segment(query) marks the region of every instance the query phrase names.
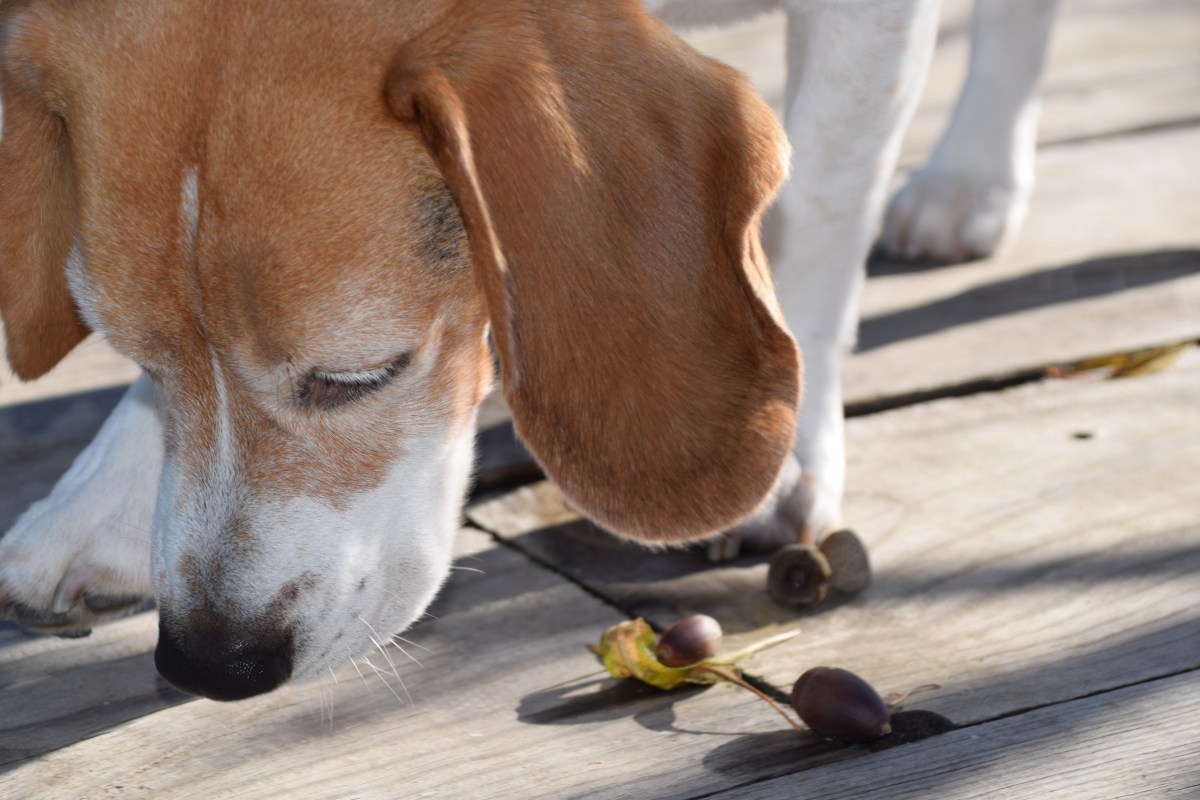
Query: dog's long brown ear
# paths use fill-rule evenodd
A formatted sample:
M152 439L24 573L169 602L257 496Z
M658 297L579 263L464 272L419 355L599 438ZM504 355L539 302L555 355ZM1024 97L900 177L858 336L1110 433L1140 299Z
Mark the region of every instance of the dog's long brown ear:
M465 0L400 52L389 76L388 97L393 113L419 130L461 208L499 354L503 385L519 433L545 469L582 511L615 531L652 541L681 541L720 531L753 511L773 485L792 442L799 397L799 364L796 346L782 323L758 237L759 217L785 175L786 144L770 111L737 73L693 52L631 0Z
M18 65L20 76L6 57L0 71L3 111L2 137L0 141L0 316L4 324L8 361L19 378L30 380L47 372L87 335L88 329L80 319L67 288L65 267L76 227L76 208L72 173L64 123L48 109L25 65Z

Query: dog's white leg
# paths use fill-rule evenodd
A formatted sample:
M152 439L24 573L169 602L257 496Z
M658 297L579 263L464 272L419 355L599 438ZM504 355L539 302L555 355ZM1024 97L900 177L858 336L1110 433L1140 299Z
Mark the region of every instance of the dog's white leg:
M807 536L820 536L840 526L845 463L840 365L854 338L866 255L877 226L903 134L924 84L936 35L940 0L873 0L869 2L796 3L788 25L789 90L786 123L794 152L793 174L778 200L773 238L775 275L782 308L804 354L805 394L795 451L804 471L799 492Z
M800 479L791 487L780 487L781 500L728 537L710 544L709 558L729 557L737 537L756 547L778 545L801 537L814 540L840 527L845 468L842 396L839 374L843 356L853 343L866 256L881 214L888 181L897 158L901 136L922 89L936 34L940 0L807 0L789 2L787 131L794 150L792 174L778 200L764 235L772 258L778 296L788 323L803 351L805 391L795 450L801 468L790 471Z
M972 22L970 67L967 82L957 104L951 122L927 163L913 174L890 205L880 243L888 254L901 258L958 261L992 255L1006 238L1012 238L1024 218L1033 184L1034 158L1039 107L1037 94L1058 0L976 0Z
M4 616L38 629L58 632L79 631L107 617L123 614L151 594L150 571L151 528L164 450L162 425L156 409L151 380L144 374L131 386L93 440L61 478L48 497L31 506L0 541L0 608Z

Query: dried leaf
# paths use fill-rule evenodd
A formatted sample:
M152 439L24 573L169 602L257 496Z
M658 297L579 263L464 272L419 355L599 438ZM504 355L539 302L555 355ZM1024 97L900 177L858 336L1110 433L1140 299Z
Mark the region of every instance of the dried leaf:
M1083 360L1066 365L1052 367L1046 370L1046 376L1054 378L1075 378L1097 370L1108 370L1107 378L1137 377L1151 374L1164 370L1176 361L1188 349L1196 343L1191 340L1168 345L1112 354Z
M598 648L593 648L611 676L618 679L635 678L664 690L671 690L685 682L714 683L719 679L710 674L702 672L696 675L694 680L690 680L696 666L681 668L666 667L654 655L655 634L647 622L640 617L634 620L621 622L605 630Z
M619 679L634 678L664 690L673 689L684 683L707 685L726 679L726 669L711 669L715 667L729 668L736 673L731 665L761 650L795 638L801 632L797 629L773 636L752 644L738 652L685 667L676 668L663 665L655 655L655 634L647 622L641 617L633 620L620 622L604 631L598 646L588 646L600 659L610 675Z

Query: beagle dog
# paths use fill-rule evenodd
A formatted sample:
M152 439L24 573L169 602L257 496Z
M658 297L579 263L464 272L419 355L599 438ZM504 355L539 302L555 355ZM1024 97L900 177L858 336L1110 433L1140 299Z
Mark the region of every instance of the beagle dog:
M3 137L0 141L0 298L9 362L24 380L43 374L93 329L145 371L48 498L29 510L0 544L0 605L19 622L50 631L75 631L154 595L161 618L156 666L178 688L215 699L240 699L323 673L414 622L446 577L472 462L475 413L493 378L489 332L516 427L545 469L581 509L614 532L663 544L712 535L753 512L775 483L792 445L799 400L799 354L778 310L758 223L786 173L788 147L772 112L736 71L696 54L635 0L421 0L400 5L369 0L90 0L25 0L3 4Z
M864 259L904 126L921 86L937 23L935 0L789 0L789 98L785 122L796 153L787 185L788 144L772 113L738 73L692 51L646 9L680 25L726 21L779 4L760 0L422 0L398 6L370 0L87 0L1 0L0 301L9 363L23 380L41 376L93 330L145 370L46 500L33 505L0 541L0 612L40 631L75 633L155 597L161 618L156 666L178 688L218 700L244 699L342 663L417 620L445 578L471 467L475 413L492 380L493 351L518 433L549 475L584 513L623 536L665 545L729 532L818 536L839 525L843 462L837 364L850 338ZM911 255L986 251L1019 216L1023 170L958 174L964 144L931 161L889 219L884 241ZM759 239L760 219L777 192L775 285ZM806 349L806 411L799 421L800 354L788 326ZM1046 2L1008 0L1039 20ZM1009 20L1002 0L979 2Z

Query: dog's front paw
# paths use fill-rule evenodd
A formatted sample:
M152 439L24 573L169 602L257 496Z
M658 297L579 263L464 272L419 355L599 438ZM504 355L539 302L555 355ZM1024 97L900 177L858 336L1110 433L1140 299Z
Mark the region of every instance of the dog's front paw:
M955 263L991 256L1018 229L1028 207L1030 187L1014 180L943 169L931 165L914 173L888 206L879 246L886 256L899 259Z
M773 492L757 513L734 528L706 542L706 553L709 560L715 562L729 561L742 553L773 552L796 542L815 542L841 527L841 496L813 475L804 472L795 457L790 457Z
M0 542L0 615L41 632L64 634L83 633L97 623L128 614L150 596L150 534L147 520L136 524L110 520L97 531L95 521L60 519L52 520L47 508L41 504L32 508Z

